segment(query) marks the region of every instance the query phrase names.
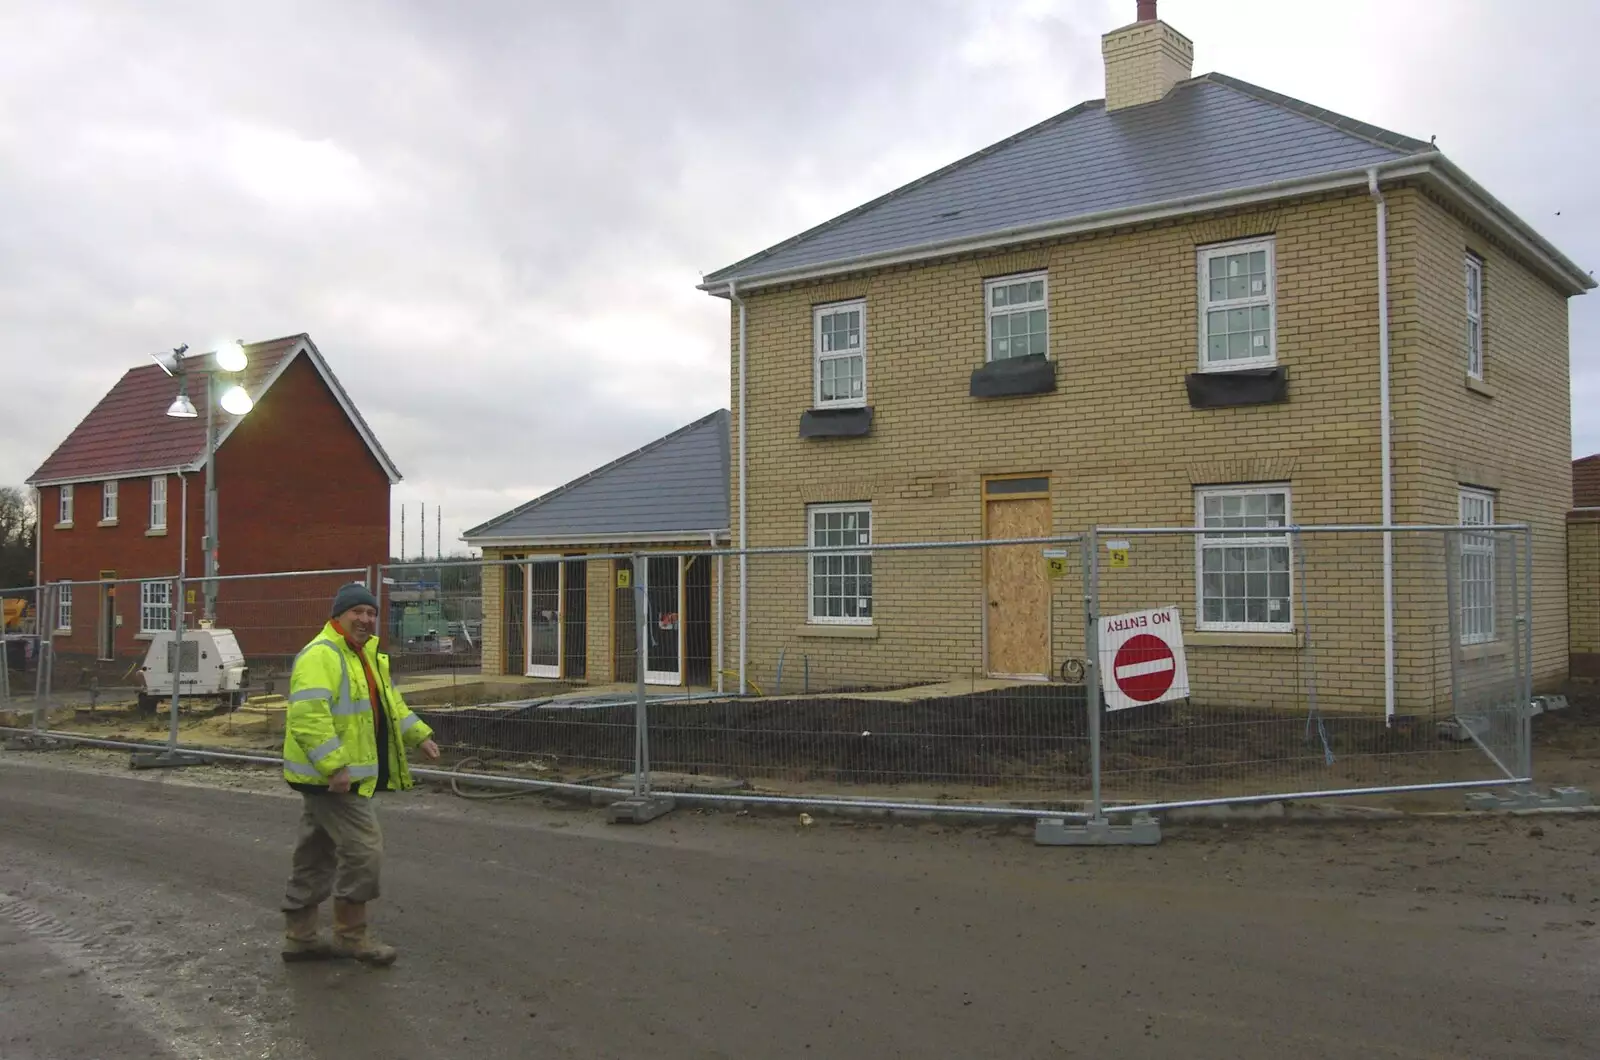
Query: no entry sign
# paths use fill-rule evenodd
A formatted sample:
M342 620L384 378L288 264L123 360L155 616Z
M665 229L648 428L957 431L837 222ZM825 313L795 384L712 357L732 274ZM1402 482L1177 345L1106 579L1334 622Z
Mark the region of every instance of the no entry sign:
M1100 618L1099 634L1104 702L1108 711L1124 710L1143 705L1185 698L1190 694L1179 610L1174 607Z

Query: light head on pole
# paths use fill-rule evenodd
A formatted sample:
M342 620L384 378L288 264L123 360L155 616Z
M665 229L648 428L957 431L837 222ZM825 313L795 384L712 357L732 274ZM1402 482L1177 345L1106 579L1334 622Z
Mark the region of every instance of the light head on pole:
M250 412L253 407L253 401L248 393L242 386L232 385L220 397L219 403L223 410L233 415L242 416Z
M224 343L216 350L214 356L217 367L226 372L233 373L242 371L248 366L248 360L241 342L236 340Z

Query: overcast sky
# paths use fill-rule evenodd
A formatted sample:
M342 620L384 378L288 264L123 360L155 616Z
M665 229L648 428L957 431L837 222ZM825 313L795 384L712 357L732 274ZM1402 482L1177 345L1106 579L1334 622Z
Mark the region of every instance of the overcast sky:
M432 554L435 505L442 505L447 551L464 530L728 402L727 304L694 290L704 274L1103 91L1099 34L1133 20L1135 0L560 0L141 0L0 0L0 483L21 483L125 369L180 341L207 350L219 339L310 332L404 473L395 504L426 501ZM1195 41L1195 74L1217 70L1422 139L1437 135L1440 148L1586 269L1600 268L1600 197L1595 190L1600 96L1592 64L1600 7L1580 0L1160 0L1160 15ZM1600 291L1572 300L1575 453L1600 452Z

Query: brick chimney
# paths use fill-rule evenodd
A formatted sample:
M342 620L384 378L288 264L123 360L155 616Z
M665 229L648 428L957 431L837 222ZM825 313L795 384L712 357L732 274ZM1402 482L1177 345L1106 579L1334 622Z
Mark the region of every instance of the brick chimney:
M1154 102L1164 97L1176 83L1192 75L1193 45L1189 39L1157 18L1157 0L1137 0L1137 22L1105 34L1102 39L1106 83L1105 98L1108 111Z

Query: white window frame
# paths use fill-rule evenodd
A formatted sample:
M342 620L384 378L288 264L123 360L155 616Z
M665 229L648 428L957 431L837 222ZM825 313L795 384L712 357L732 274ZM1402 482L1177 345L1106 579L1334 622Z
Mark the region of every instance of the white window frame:
M70 584L59 584L55 586L56 598L56 617L55 632L70 634L72 630L73 613L72 615L73 602L72 593L74 587Z
M74 486L69 484L59 487L58 525L69 526L73 524L75 495Z
M813 399L815 408L850 408L865 407L867 400L867 306L864 298L813 307ZM862 368L862 394L858 397L824 400L822 396L822 366L825 361L845 360L860 357ZM860 314L859 349L845 352L832 351L824 352L822 322L825 316L856 310Z
M162 580L140 582L139 621L139 634L151 634L171 631L173 627L172 616L172 586L170 582Z
M1288 529L1293 524L1291 487L1286 482L1254 485L1203 487L1195 489L1196 526L1201 530L1195 536L1195 585L1196 629L1200 631L1267 633L1293 633L1297 586L1295 576L1295 541ZM1205 616L1204 554L1210 550L1223 550L1241 548L1287 548L1288 593L1284 620L1277 622L1235 622L1207 620ZM1205 531L1205 501L1209 498L1229 496L1251 496L1263 494L1282 494L1284 501L1284 526L1283 530L1248 535L1238 530L1216 532L1219 536L1213 540Z
M1489 643L1496 640L1498 632L1496 608L1497 546L1495 535L1460 534L1459 538L1458 583L1458 622L1460 644L1467 645ZM1464 486L1458 490L1458 523L1463 526L1486 526L1495 524L1497 497L1492 491ZM1485 605L1475 609L1476 613L1486 615L1487 620L1476 628L1469 629L1468 570L1471 566L1485 566L1487 573L1487 596ZM1475 583L1482 584L1483 579L1474 579Z
M150 480L149 530L163 530L167 528L168 512L168 482L166 476L153 476Z
M1018 355L1009 354L1005 357L996 358L994 348L994 321L996 317L1009 315L1017 311L1013 306L998 307L994 306L994 290L1021 283L1041 282L1043 286L1042 296L1037 302L1030 300L1026 304L1030 313L1036 309L1045 312L1045 326L1044 331L1045 347L1043 355L1050 360L1049 278L1047 270L999 277L987 280L984 285L985 325L985 341L986 362L1013 359Z
M1198 350L1199 370L1203 372L1231 371L1275 366L1278 362L1275 237L1208 245L1197 249L1196 260L1198 304ZM1214 363L1209 359L1209 312L1233 309L1253 309L1264 305L1268 309L1270 326L1268 339L1269 351L1265 356L1218 361ZM1238 299L1211 300L1209 283L1210 261L1214 258L1263 250L1266 255L1265 293Z
M856 578L862 577L859 562L864 559L867 563L865 578L873 578L871 552L830 552L823 554L808 554L806 575L807 595L807 620L810 625L830 625L871 626L874 621L874 616L835 616L819 615L815 580L818 576L818 563L837 556L857 559ZM869 501L809 505L806 510L806 536L807 548L832 547L817 544L816 516L835 513L867 514L868 522L865 545L871 545L873 532L872 505ZM869 610L875 611L874 594L869 592L864 598L868 601Z
M1483 307L1483 260L1468 251L1465 257L1465 306L1467 321L1465 338L1466 342L1466 369L1468 377L1480 381L1484 379Z
M102 506L101 523L109 524L118 522L119 488L118 480L108 480L102 484Z

